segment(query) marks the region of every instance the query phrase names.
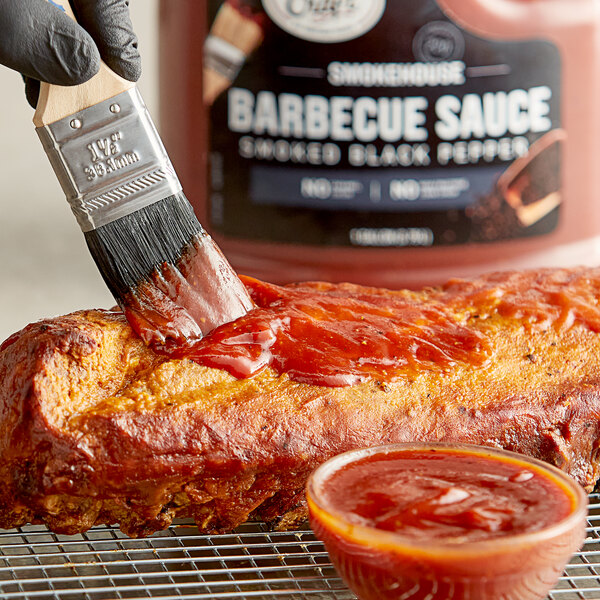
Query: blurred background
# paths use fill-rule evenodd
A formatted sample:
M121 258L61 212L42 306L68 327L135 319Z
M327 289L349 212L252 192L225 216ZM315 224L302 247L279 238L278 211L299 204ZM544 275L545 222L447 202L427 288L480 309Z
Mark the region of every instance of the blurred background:
M84 239L60 188L35 132L32 122L33 110L25 100L22 80L18 74L0 65L0 89L2 93L0 122L0 342L30 322L84 308L107 308L115 304L106 288L85 245ZM131 11L143 59L143 72L139 87L152 115L158 121L157 61L158 55L158 0L132 0Z

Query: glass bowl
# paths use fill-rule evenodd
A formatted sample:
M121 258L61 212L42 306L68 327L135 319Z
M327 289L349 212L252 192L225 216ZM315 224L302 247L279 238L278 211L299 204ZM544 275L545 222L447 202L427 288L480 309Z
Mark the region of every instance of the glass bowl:
M314 471L307 484L307 498L311 525L317 537L323 541L335 567L346 583L361 600L443 600L450 599L495 600L543 600L559 578L572 554L581 547L585 538L587 495L582 487L558 469L540 461L508 451L464 444L430 443L407 443L351 451L332 458ZM514 511L514 527L503 521L503 506L511 503L515 497L524 509ZM419 486L437 485L441 488L425 492L431 497L419 499ZM389 483L394 493L382 493L381 482L387 479ZM460 477L483 481L479 483L460 484ZM396 526L400 514L412 524ZM520 489L527 489L528 499L519 500ZM505 475L507 492L501 492ZM390 507L390 497L400 508ZM487 497L488 506L476 496ZM536 494L535 507L531 501L531 494ZM428 469L435 469L435 475L428 474Z

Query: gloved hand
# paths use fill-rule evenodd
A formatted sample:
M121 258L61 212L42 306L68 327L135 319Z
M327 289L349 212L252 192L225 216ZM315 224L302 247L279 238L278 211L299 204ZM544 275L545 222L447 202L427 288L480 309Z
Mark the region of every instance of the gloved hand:
M37 103L40 81L61 85L75 85L85 82L97 73L101 59L117 74L131 81L137 81L141 74L141 61L129 13L129 0L70 0L78 23L69 18L64 12L49 0L0 0L0 63L21 73L25 79L27 100L34 108Z

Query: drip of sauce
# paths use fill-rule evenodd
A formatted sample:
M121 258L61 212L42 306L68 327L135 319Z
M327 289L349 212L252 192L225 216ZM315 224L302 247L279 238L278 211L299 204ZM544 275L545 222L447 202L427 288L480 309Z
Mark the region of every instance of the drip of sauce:
M333 475L322 490L324 506L334 507L348 522L397 533L415 542L444 541L458 538L463 542L472 542L537 531L564 519L573 511L574 501L557 483L539 472L528 469L522 464L496 460L476 454L440 452L433 450L412 450L372 456L346 466Z
M329 386L348 386L371 377L383 381L390 380L401 373L416 372L424 367L443 369L460 362L481 365L488 358L488 344L483 334L463 324L440 304L433 302L422 303L408 294L386 292L350 285L337 286L321 283L282 287L243 277L256 306L254 310L232 322L218 328L208 338L173 354L179 358L187 357L201 364L227 370L237 377L251 377L268 366L300 382Z

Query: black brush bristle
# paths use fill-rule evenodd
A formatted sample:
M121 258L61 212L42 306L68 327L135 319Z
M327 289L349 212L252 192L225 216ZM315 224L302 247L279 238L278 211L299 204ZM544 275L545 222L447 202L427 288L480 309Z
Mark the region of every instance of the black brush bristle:
M156 267L166 262L175 265L194 237L204 232L184 194L180 193L164 199L98 228L85 233L85 239L92 255L107 285L119 303L133 290L146 280Z

